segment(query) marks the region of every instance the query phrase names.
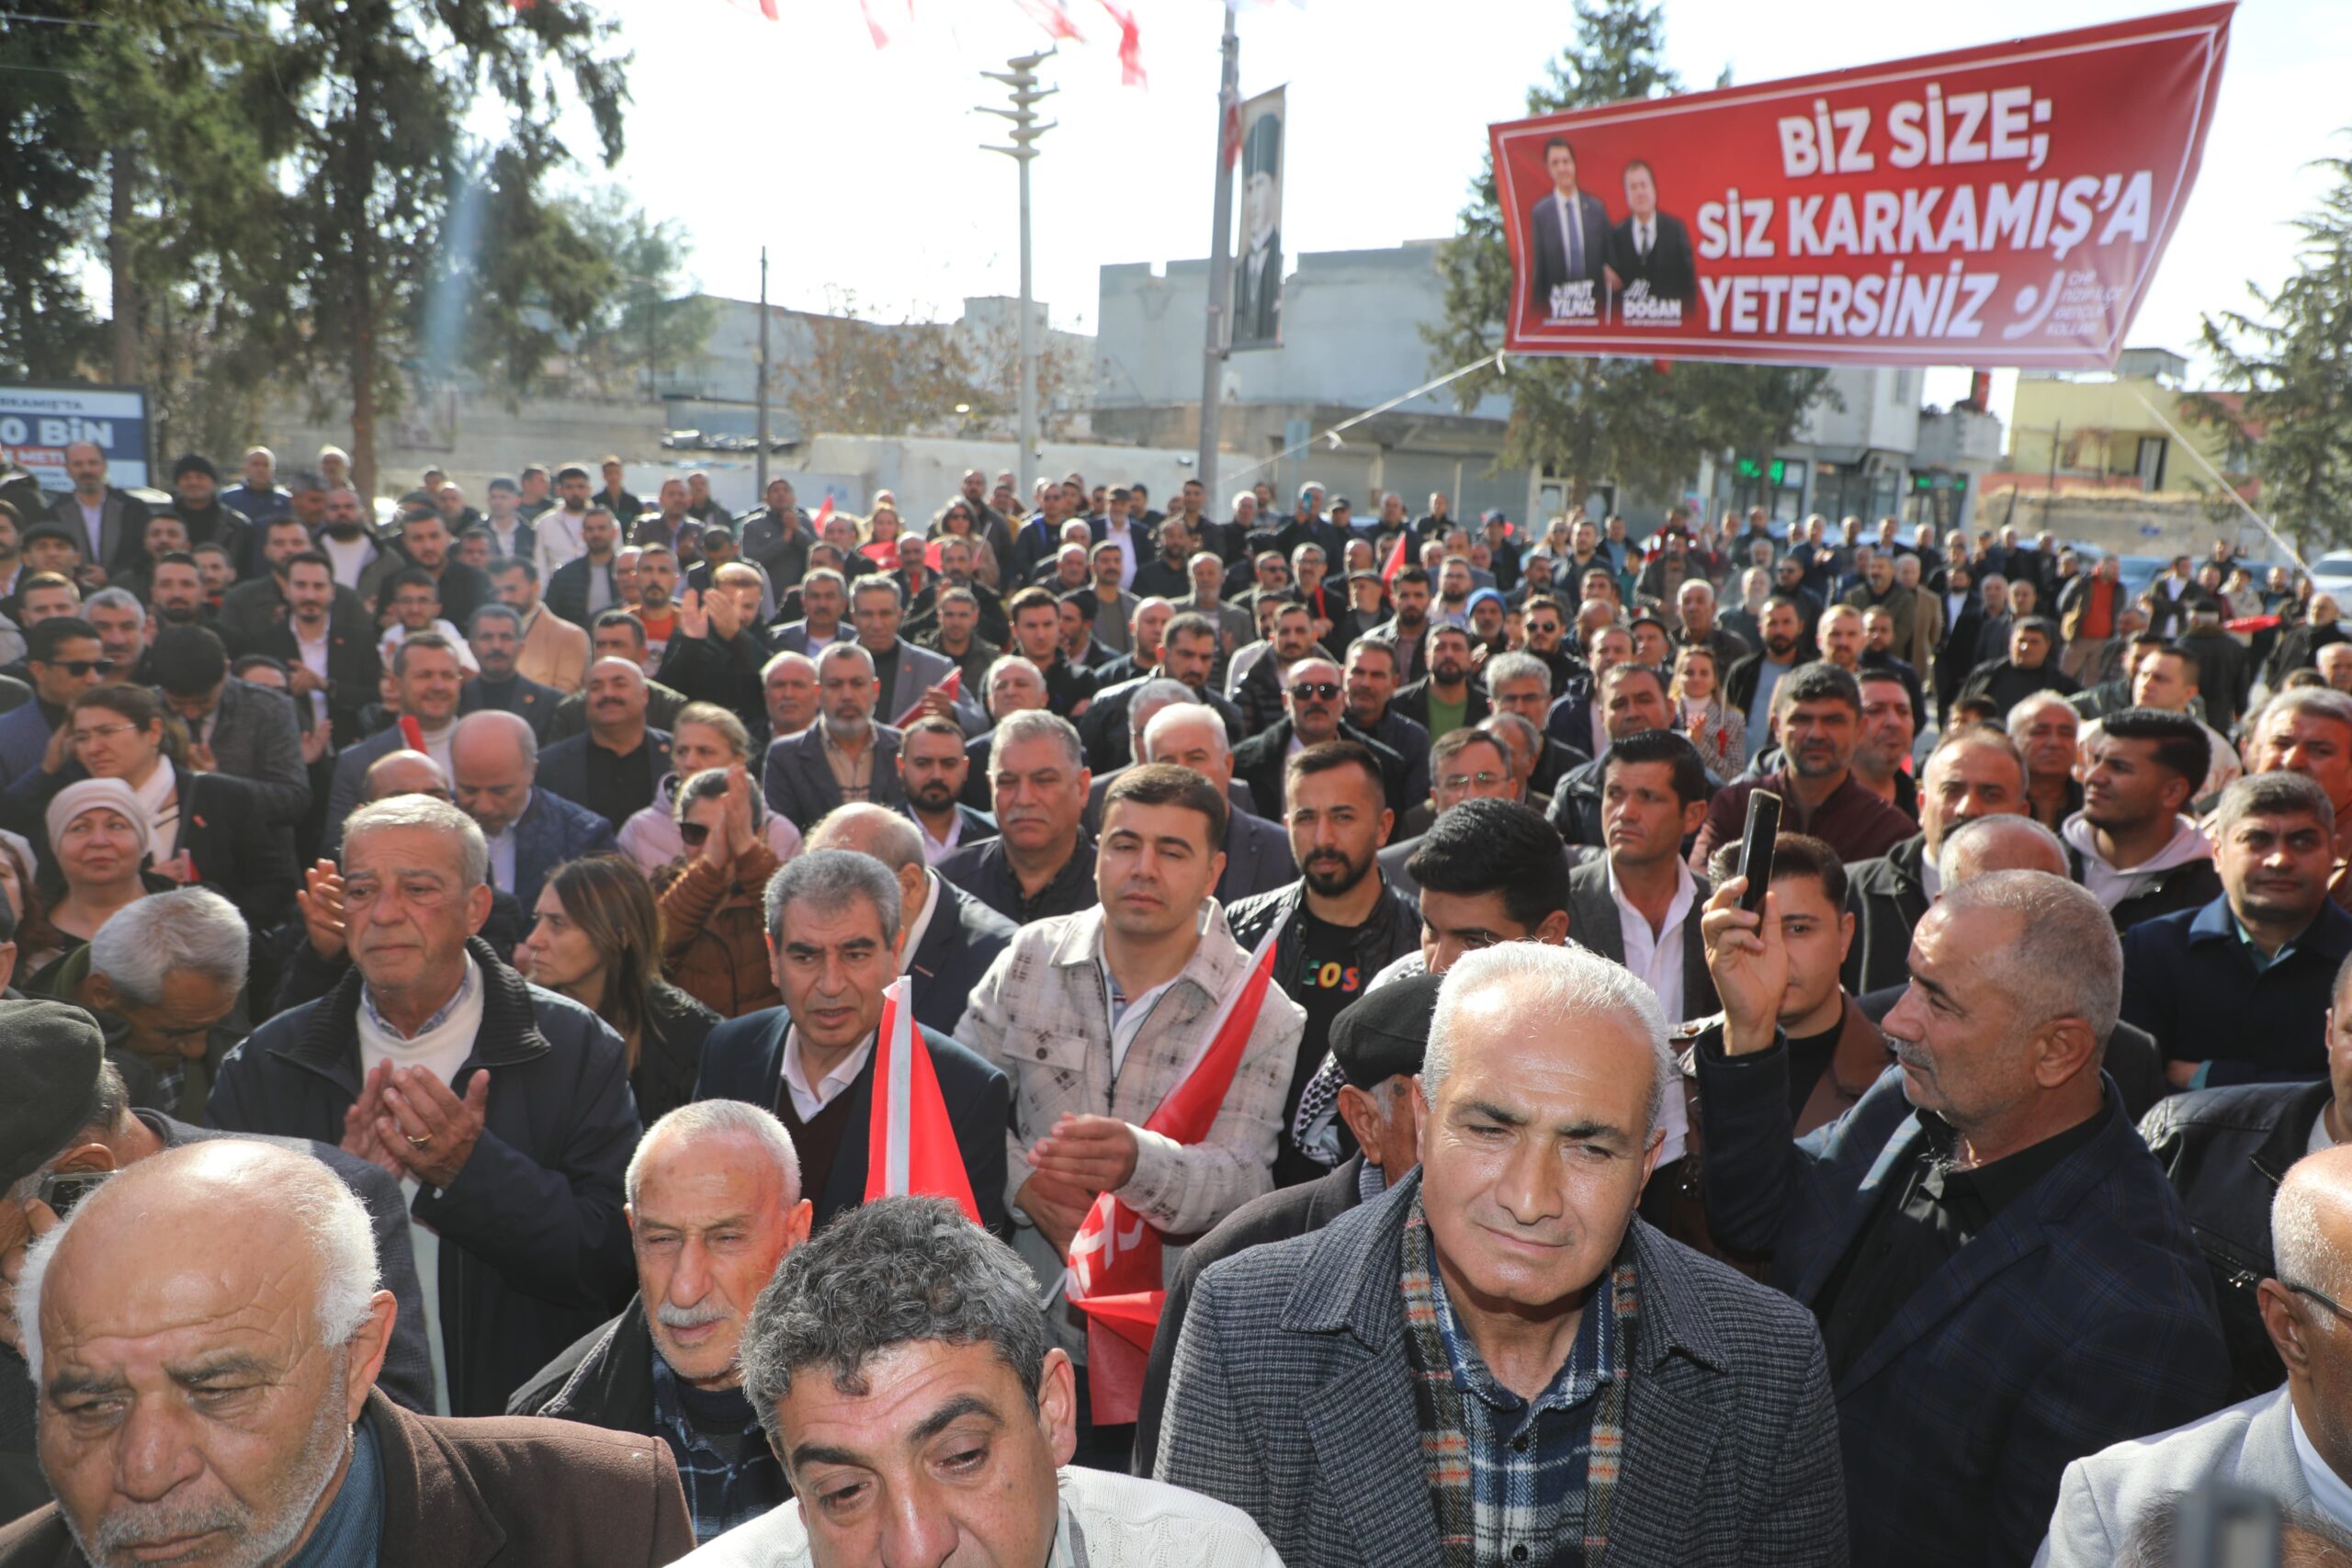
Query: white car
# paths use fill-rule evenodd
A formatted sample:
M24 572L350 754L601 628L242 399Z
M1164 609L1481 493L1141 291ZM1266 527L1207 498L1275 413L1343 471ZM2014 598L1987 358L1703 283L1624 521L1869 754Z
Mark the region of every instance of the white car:
M2336 598L2341 606L2352 602L2352 551L2338 550L2327 553L2311 562L2310 574L2315 592L2328 594Z

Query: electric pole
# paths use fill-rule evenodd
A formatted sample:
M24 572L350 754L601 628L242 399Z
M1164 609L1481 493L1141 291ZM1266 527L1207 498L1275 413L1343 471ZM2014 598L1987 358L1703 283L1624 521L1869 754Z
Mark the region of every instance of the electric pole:
M1018 457L1014 468L1019 500L1034 477L1030 470L1037 459L1038 428L1037 389L1037 349L1032 295L1031 163L1038 154L1035 142L1056 123L1039 124L1034 107L1057 90L1037 86L1036 68L1054 53L1053 50L1010 59L1006 73L983 72L984 76L1010 86L1012 109L979 106L979 111L1010 120L1009 145L984 144L984 149L1009 156L1017 163L1019 174L1020 290L1018 329Z
M765 506L770 446L769 397L770 362L770 331L768 299L768 250L763 244L761 254L761 274L758 330L757 446L755 468L757 490L756 504Z
M1237 0L1227 0L1222 44L1222 75L1218 104L1218 145L1205 316L1205 341L1196 472L1204 491L1206 506L1216 508L1221 417L1222 375L1229 334L1227 312L1231 288L1232 261L1231 235L1234 173L1240 152L1237 14Z

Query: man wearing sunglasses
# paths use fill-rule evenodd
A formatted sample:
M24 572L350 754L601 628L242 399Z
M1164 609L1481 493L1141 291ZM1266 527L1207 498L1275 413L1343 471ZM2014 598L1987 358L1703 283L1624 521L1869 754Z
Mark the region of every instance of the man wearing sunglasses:
M60 615L42 620L27 629L27 671L36 699L0 716L0 786L11 783L36 769L59 772L66 761L62 726L65 709L75 696L113 676L116 663L105 656L96 628L77 615Z

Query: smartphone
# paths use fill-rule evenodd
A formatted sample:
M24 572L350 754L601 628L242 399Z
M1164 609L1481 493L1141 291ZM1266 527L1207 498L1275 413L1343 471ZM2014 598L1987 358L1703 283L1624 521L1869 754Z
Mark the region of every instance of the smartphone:
M61 1221L64 1219L80 1201L113 1173L108 1171L52 1174L41 1182L37 1195Z
M1761 915L1771 880L1775 846L1783 807L1782 796L1759 788L1748 795L1739 873L1747 882L1740 901L1742 909Z

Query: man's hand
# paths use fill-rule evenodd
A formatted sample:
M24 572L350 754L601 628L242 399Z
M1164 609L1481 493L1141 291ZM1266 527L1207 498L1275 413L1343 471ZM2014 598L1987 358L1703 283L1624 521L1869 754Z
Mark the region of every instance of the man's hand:
M345 1152L379 1166L397 1179L407 1177L407 1168L383 1143L378 1125L383 1114L382 1090L391 1070L390 1062L379 1062L364 1081L361 1094L345 1111L344 1134L338 1145Z
M710 617L704 610L704 595L699 590L688 589L677 600L678 635L687 639L699 640L707 636L710 628Z
M300 739L300 750L306 766L317 764L328 752L333 744L332 721L327 719L321 719L309 730L302 733Z
M1093 1204L1092 1196L1077 1187L1040 1172L1033 1175L1014 1194L1014 1206L1025 1213L1057 1253L1067 1257L1076 1232Z
M309 666L298 660L288 669L288 690L294 695L309 695L327 689L327 682Z
M920 709L922 716L942 718L955 723L956 717L954 701L945 694L943 682L927 688L921 701Z
M72 733L70 724L61 723L51 733L42 756L40 766L44 773L53 775L62 773L72 753Z
M219 772L217 759L209 744L199 741L191 740L187 748L187 761L191 771L207 773Z
M1134 1175L1139 1152L1134 1127L1118 1118L1091 1115L1066 1115L1058 1118L1048 1135L1037 1141L1029 1155L1035 1170L1077 1187L1089 1197L1124 1186Z
M379 1137L422 1184L437 1190L453 1184L482 1132L490 1074L478 1068L461 1100L428 1068L395 1068L383 1086L381 1099L386 1113L378 1119Z
M305 872L305 887L295 893L311 950L323 961L333 963L345 953L347 932L343 878L335 862L322 859Z
M1724 1010L1724 1050L1727 1055L1744 1055L1769 1048L1775 1040L1779 1010L1788 982L1789 964L1776 897L1768 892L1761 917L1740 908L1739 899L1747 886L1745 877L1731 877L1707 901L1701 924L1707 965Z

